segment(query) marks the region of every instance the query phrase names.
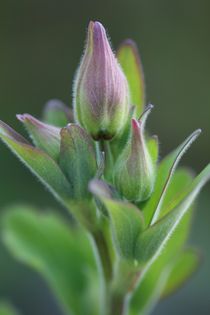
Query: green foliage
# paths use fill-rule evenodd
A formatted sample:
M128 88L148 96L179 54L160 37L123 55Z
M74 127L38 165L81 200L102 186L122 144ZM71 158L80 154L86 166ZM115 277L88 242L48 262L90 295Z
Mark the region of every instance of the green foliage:
M176 233L173 233L164 248L161 255L158 256L157 259L144 270L144 275L140 280L137 288L131 300L130 306L132 315L140 313L138 312L147 313L150 311L160 298L162 293L165 288L165 284L168 279L170 268L171 263L173 263L177 256L182 251L188 236L189 231L191 224L193 211L192 207L183 217L176 229ZM188 184L192 182L192 176L190 172L184 169L181 169L176 171L174 175L170 186L168 187L167 194L165 201L170 197L169 201L177 198L177 194L179 195L180 191L186 188Z
M129 315L135 315L148 314L153 308L160 298L164 298L173 293L181 287L192 275L197 269L200 263L200 257L197 251L191 248L184 250L180 251L174 255L173 259L167 260L168 255L164 254L152 265L142 280L137 292L131 302L131 306L130 310Z
M130 90L131 98L131 104L135 106L135 115L138 119L142 113L145 105L145 91L144 76L142 67L136 44L132 40L127 40L122 43L117 52L117 57L120 63L127 78Z
M174 172L177 167L179 162L183 155L185 153L192 143L199 135L201 131L199 129L193 133L175 150L165 158L160 163L157 175L154 191L150 199L143 209L144 211L146 224L148 225L155 222L161 215L161 210L162 204L166 195L167 190L170 185Z
M210 178L210 163L194 180L190 186L183 192L182 199L176 206L176 207L167 214L161 219L141 234L140 235L137 241L136 250L136 257L139 262L145 263L152 259L154 261L161 251L169 239L185 213L189 210L191 206L201 189Z
M135 251L135 245L136 239L141 232L143 231L144 227L144 220L143 216L137 207L136 208L133 204L112 199L102 195L98 194L97 185L97 180L96 183L92 182L91 187L92 192L97 195L106 208L111 220L112 230L117 250L119 254L122 258L127 259L134 260L135 256L134 257Z
M25 125L34 146L9 126L0 121L0 138L10 149L53 194L75 218L65 219L52 212L38 213L36 209L26 206L7 208L2 224L2 233L4 244L18 260L39 272L47 282L58 299L65 314L72 315L140 315L148 314L159 300L171 294L187 281L199 266L200 257L195 249L185 247L191 224L195 200L201 189L210 177L210 164L196 177L187 168L177 168L181 158L201 131L196 129L179 147L159 162L159 146L157 136L151 136L144 130L146 118L153 106L149 105L144 111L145 95L143 73L136 46L132 41L126 41L120 46L117 56L122 68L118 64L113 53L104 28L99 22L90 22L86 49L79 69L74 87L74 111L77 115L76 123L71 110L58 100L52 100L45 106L43 122L28 114L16 116ZM17 314L9 306L0 304L0 315L13 315ZM130 93L131 105L128 101Z
M152 136L154 137L150 137L147 141L147 147L150 155L154 164L158 161L159 153L159 145L157 136Z
M90 240L85 232L81 229L71 228L58 216L50 212L43 214L37 213L34 209L29 207L20 206L13 209L9 209L5 217L3 235L4 242L10 250L19 260L32 267L43 275L56 294L63 307L66 314L84 315L85 314L96 315L100 312L98 303L100 299L98 287L99 286L98 279L97 268Z
M162 293L162 296L165 297L173 293L187 281L192 275L196 271L200 264L200 256L197 250L195 250L191 248L190 248L180 253L180 255L176 257L172 263L171 262L170 270L166 284Z
M7 125L0 121L0 137L3 141L20 160L29 168L32 173L36 175L41 182L60 200L65 204L71 194L71 188L64 175L56 162L49 156L45 153L39 149L31 146L28 142Z
M158 268L159 269L151 268L151 270L147 274L142 281L140 286L139 287L138 291L141 291L140 294L135 294L133 300L132 298L129 311L129 315L138 315L149 314L153 308L160 298L162 292L166 284L169 272L168 268L165 267L164 269Z

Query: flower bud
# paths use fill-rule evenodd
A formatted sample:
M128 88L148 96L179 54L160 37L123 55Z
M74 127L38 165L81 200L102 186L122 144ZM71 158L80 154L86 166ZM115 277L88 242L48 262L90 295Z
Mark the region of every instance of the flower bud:
M22 115L18 114L17 117L24 125L32 140L35 146L41 149L47 153L54 159L56 160L58 158L60 150L60 128L55 127L51 125L43 123L43 122L28 114L24 114Z
M118 62L111 49L104 27L98 22L90 22L88 30L88 37L84 55L83 57L76 76L74 87L74 109L77 121L90 133L95 140L104 139L111 139L122 130L127 120L129 108L129 90L127 80Z
M140 120L132 119L132 124L131 137L128 142L123 151L119 157L116 163L114 173L114 180L116 187L123 196L129 200L138 202L147 200L150 196L152 192L154 187L155 177L155 163L152 159L148 150L146 142L144 138L144 127L145 121L152 107L152 105L145 110Z
M75 124L70 124L66 127L61 129L61 146L59 164L64 173L72 186L73 198L79 200L83 200L91 197L90 193L88 190L88 185L89 181L95 177L97 172L97 164L95 150L93 141L89 134L85 130L79 126Z

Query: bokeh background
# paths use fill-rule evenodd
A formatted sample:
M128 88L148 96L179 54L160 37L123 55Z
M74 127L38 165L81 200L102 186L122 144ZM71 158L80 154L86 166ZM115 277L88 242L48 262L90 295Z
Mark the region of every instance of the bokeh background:
M203 128L203 133L199 139L192 147L182 162L183 165L190 165L196 172L202 169L210 160L210 0L105 0L84 0L0 0L0 117L22 132L22 128L15 118L15 114L27 112L39 117L43 106L49 98L58 98L70 105L72 101L72 82L83 48L87 24L90 19L101 21L107 28L115 48L125 38L131 37L136 41L139 47L144 68L147 88L147 102L151 102L156 106L149 120L150 130L159 135L161 143L161 157L180 143L188 134L198 127ZM190 282L180 291L167 300L161 302L153 314L172 314L210 315L210 186L206 186L199 199L199 205L194 221L193 230L189 242L199 247L203 253L204 260L201 268ZM8 298L25 315L63 315L47 286L36 273L16 262L1 244L0 249L0 298ZM4 146L0 143L0 210L2 214L5 205L23 201L43 207L50 206L59 208L54 200Z

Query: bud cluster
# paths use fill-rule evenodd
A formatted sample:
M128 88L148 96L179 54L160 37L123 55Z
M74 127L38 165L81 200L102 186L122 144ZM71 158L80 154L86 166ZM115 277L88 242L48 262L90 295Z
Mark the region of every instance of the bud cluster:
M118 150L118 156L113 167L113 175L111 179L120 194L129 200L136 201L143 201L149 198L153 190L155 178L155 166L149 153L144 135L144 121L148 111L137 121L135 118L130 117L129 112L131 110L129 85L121 67L118 62L110 46L104 27L98 22L90 22L88 29L88 34L85 52L77 72L74 87L74 107L75 117L79 124L85 128L95 140L110 142L112 147L112 139L117 139L127 127L127 125L131 125L130 131L130 135L124 145L122 152Z
M200 133L200 130L195 131L175 150L159 163L158 158L158 137L151 137L145 129L146 120L153 107L152 105L145 106L144 78L136 45L130 40L124 41L115 57L104 28L100 22L90 22L89 26L84 54L77 70L73 87L73 109L69 108L59 100L52 100L47 103L41 120L27 114L17 115L18 120L23 124L33 144L0 120L0 138L38 178L71 214L71 225L61 223L57 217L38 218L40 225L35 221L34 216L24 212L17 221L12 218L11 235L7 238L9 246L18 258L38 268L54 288L68 314L127 315L126 310L131 314L144 314L148 309L148 303L153 302L173 291L190 276L198 265L198 256L193 252L183 251L183 245L187 235L183 229L189 230L190 216L186 216L200 190L210 177L210 166L206 167L192 182L192 174L185 170L176 170L182 156ZM178 238L170 238L176 230L181 231ZM25 247L29 254L22 252ZM180 223L182 230L176 229ZM164 247L165 251L158 261ZM189 266L186 272L186 261Z

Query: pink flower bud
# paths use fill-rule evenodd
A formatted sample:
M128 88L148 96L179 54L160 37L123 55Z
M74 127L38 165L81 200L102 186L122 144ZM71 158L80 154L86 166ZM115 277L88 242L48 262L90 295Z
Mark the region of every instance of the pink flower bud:
M104 28L100 22L90 22L88 30L88 37L84 55L83 57L76 76L74 87L74 107L76 118L81 125L90 133L95 140L102 139L110 139L120 132L124 127L128 117L129 105L129 90L127 80L111 48Z

